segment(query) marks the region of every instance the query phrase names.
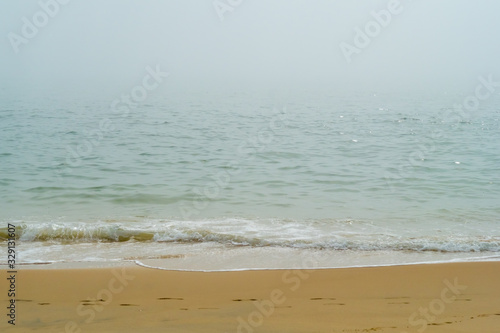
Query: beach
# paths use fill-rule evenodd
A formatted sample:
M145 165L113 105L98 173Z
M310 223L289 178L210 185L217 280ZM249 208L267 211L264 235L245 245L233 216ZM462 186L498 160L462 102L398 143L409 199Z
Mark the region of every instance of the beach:
M0 324L1 332L145 332L379 332L497 332L500 325L500 291L497 278L500 273L500 264L496 262L463 262L455 263L323 269L261 270L224 271L209 272L162 270L131 265L102 268L20 268L16 275L16 326L11 325L4 319ZM8 290L8 280L4 278L1 283L0 290ZM7 294L2 292L2 309L8 303Z
M225 91L205 93L169 91L152 97L125 116L108 110L115 95L45 94L24 96L22 91L0 93L3 104L0 141L6 143L0 153L0 243L1 261L0 304L3 309L0 332L308 332L498 332L500 307L497 282L499 274L500 232L498 199L500 195L498 109L500 99L496 95L465 122L447 118L442 110L466 99L460 92L446 93L346 92L297 89L296 93L283 95L283 103L265 91L229 94ZM16 277L11 279L5 264L15 265ZM15 296L9 296L11 285L15 286Z
M0 32L5 36L0 69L0 318L0 333L48 332L55 333L129 332L232 333L359 333L364 332L419 333L435 332L472 333L500 333L500 74L498 63L500 44L489 38L499 25L500 2L484 1L272 1L215 0L211 1L99 1L35 0L5 1L0 16Z

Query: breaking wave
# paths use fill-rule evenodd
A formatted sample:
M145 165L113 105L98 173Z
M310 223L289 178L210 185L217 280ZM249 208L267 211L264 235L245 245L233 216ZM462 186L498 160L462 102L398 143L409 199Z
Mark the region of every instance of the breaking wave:
M353 227L351 223L324 224L287 221L262 221L227 219L218 222L210 221L155 221L131 223L104 222L88 223L16 223L16 238L21 242L46 242L67 244L76 243L111 242L150 242L195 243L210 242L234 246L273 247L342 250L377 251L425 251L448 252L500 252L500 236L485 236L444 233L440 234L414 235L396 233L390 230L360 223ZM0 240L6 241L8 237L6 228L0 228Z

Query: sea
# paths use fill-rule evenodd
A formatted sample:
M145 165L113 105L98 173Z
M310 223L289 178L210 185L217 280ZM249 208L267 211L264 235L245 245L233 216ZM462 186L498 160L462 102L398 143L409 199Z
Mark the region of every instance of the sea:
M474 91L393 92L298 89L291 91L201 90L153 93L140 103L113 102L121 95L97 96L75 92L68 94L2 89L0 93L0 249L0 267L6 267L10 224L15 231L17 265L80 264L127 263L164 269L193 270L228 270L315 267L320 268L387 265L500 259L500 96L497 92L483 100L473 100Z

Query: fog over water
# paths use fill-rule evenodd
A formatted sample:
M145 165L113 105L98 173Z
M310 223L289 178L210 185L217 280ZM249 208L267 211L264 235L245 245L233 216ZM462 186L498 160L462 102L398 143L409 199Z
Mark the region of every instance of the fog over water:
M38 1L8 1L3 4L0 16L0 35L5 36L1 39L0 68L1 86L29 89L43 86L51 89L80 90L110 94L140 79L145 66L158 64L172 75L163 89L254 89L323 88L341 90L431 90L446 91L473 87L478 74L498 73L500 46L494 35L500 30L497 14L500 9L499 1L408 1L307 1L303 0L233 1L236 5L230 6L228 1L133 1L129 0L97 1L69 1L66 5L43 0L50 15L36 15L43 9ZM340 46L343 41L355 47L356 27L372 35L367 42L358 36L361 47L348 64ZM42 24L35 33L27 27L24 31L31 37L22 42L10 32L23 38L24 16L29 22ZM380 25L369 25L376 21L373 12L378 13Z

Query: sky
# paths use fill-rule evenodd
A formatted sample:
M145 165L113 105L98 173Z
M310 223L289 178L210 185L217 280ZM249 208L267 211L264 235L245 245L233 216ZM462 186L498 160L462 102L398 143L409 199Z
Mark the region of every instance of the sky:
M85 89L96 92L121 91L143 77L147 66L169 72L168 89L273 89L277 87L350 89L407 90L429 89L439 91L475 87L478 75L500 77L500 44L496 34L500 31L500 2L493 0L472 1L458 0L392 0L388 1L314 0L104 0L3 1L0 19L0 87L67 89Z

